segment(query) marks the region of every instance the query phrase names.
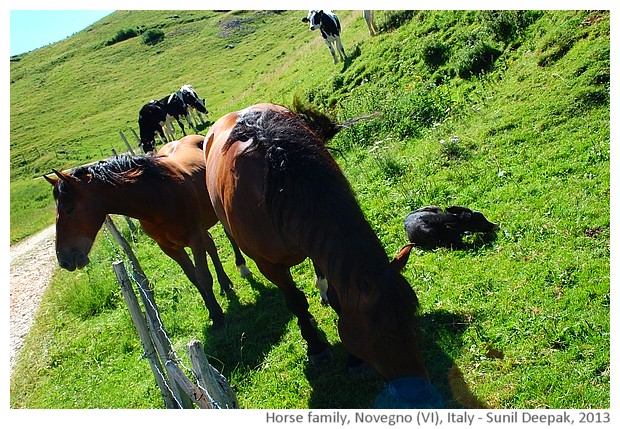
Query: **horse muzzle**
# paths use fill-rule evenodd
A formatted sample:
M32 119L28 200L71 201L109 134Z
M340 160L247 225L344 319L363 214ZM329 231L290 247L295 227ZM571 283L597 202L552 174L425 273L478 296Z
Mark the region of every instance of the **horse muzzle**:
M374 404L374 408L401 408L440 409L445 407L443 398L433 385L427 380L421 377L405 377L389 381L383 390L376 399Z
M77 269L80 269L87 265L90 262L88 256L79 251L74 249L68 255L64 255L57 251L57 259L60 267L69 271L73 271Z

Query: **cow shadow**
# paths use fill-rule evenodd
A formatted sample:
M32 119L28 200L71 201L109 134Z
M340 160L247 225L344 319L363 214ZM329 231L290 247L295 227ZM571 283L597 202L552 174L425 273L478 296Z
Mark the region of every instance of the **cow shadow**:
M343 73L348 69L355 59L361 55L361 50L360 46L356 44L355 48L351 51L349 53L345 58L342 69L341 68L340 73Z
M433 251L442 248L449 250L462 251L470 253L474 253L494 249L496 239L498 238L495 230L490 232L474 232L465 234L460 243L446 244L425 245L415 244L415 248L425 251Z
M197 129L199 133L204 134L212 126L215 121L207 120L204 121L206 122L197 125Z

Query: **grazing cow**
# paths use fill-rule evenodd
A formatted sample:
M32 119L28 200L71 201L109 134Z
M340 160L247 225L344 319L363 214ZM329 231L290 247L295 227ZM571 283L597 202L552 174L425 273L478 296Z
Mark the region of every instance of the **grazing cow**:
M463 246L462 238L463 234L471 232L491 232L499 229L499 225L489 222L481 212L469 210L469 208L456 206L446 208L445 212L437 206L427 206L411 212L405 217L404 225L409 241L417 246L426 248L447 247L459 248Z
M334 60L334 64L338 63L338 58L336 54L336 49L341 61L345 61L346 57L340 38L341 26L338 17L330 11L314 10L310 10L307 17L303 18L301 22L309 23L309 29L314 30L319 29L322 36ZM335 51L333 44L336 47Z
M164 126L166 122L167 116L162 104L157 100L151 100L141 108L138 119L140 138L140 145L145 153L153 152L155 149L155 137L157 133L162 140L167 143L169 139L164 130Z
M181 118L187 120L187 108L182 98L178 93L173 93L159 100L166 114L165 129L169 134L172 140L176 138L174 135L174 128L172 124L173 117L179 125L184 136L187 135L183 123L181 122Z
M201 115L202 113L206 115L209 112L206 108L204 99L199 98L191 84L187 84L182 86L177 93L186 106L187 112L187 120L189 125L196 131L196 126L191 122L192 117L197 125L197 117L203 125L205 122Z
M374 17L374 11L372 10L363 10L363 15L366 22L371 36L375 36L378 32L378 30L375 24Z

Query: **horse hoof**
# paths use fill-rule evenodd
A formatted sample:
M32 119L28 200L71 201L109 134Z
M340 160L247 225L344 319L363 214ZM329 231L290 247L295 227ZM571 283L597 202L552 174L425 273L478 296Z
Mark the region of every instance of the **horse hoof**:
M328 346L325 350L319 353L315 354L312 355L308 354L308 358L309 362L313 365L318 365L329 360L331 360L332 355L331 351Z
M225 324L225 318L222 316L221 318L217 317L219 318L212 319L212 328L218 330L224 328Z

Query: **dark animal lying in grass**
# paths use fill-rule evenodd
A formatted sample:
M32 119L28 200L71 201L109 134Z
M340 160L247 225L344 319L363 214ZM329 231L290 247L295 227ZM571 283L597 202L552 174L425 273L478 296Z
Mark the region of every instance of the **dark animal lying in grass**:
M417 246L426 248L447 247L459 248L463 246L462 236L467 233L478 232L488 233L499 229L499 225L489 222L482 213L463 207L455 206L446 208L445 211L436 206L427 206L409 213L405 218L404 225L409 241Z

